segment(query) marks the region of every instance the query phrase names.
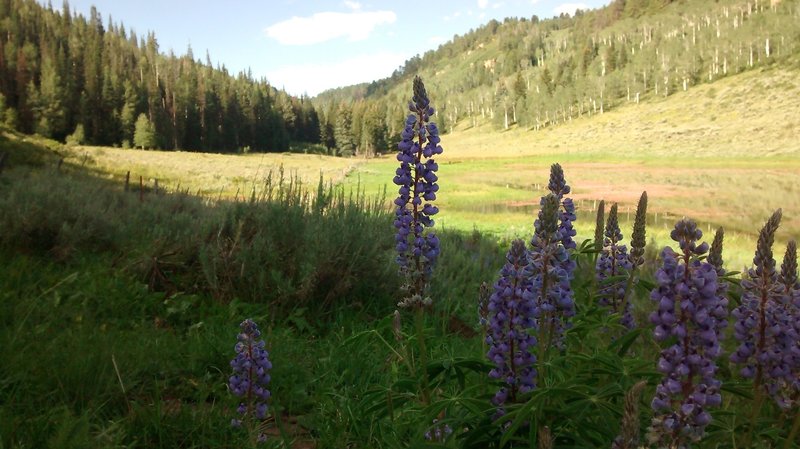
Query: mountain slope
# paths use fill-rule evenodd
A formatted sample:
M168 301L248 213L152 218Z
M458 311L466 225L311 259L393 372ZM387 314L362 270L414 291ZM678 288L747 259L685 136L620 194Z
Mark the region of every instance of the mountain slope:
M800 44L800 8L796 0L786 0L769 3L740 0L723 0L712 3L694 0L672 3L617 1L602 9L548 20L508 18L502 23L494 21L408 62L390 78L373 83L325 92L313 100L323 114L322 125L336 126L340 110L350 110L357 124L372 111L380 111L382 123L368 124L354 130L360 153L369 153L376 126L383 126L390 142L396 140L404 114L411 78L418 74L422 76L439 113L436 118L442 130L450 131L459 126L476 126L491 123L495 129L507 129L515 125L527 129L544 129L584 116L594 116L630 103L653 101L737 74L768 65L789 66L796 63Z

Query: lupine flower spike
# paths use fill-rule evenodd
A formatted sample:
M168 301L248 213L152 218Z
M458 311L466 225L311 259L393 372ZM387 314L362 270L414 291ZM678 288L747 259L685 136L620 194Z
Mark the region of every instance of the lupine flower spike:
M609 312L621 314L621 323L630 329L635 326L630 310L630 303L623 304L626 287L626 281L620 277L628 274L632 267L632 263L625 245L620 243L623 237L618 224L618 204L613 204L609 212L604 235L603 246L596 264L596 280L599 286L598 297L599 304L609 308Z
M735 318L734 335L740 344L730 358L732 362L743 365L739 373L746 378L752 378L756 389L763 389L772 396L781 407L788 407L789 402L783 393L785 384L792 371L790 358L786 356L786 348L791 346L797 317L787 315L790 311L784 285L780 282L772 250L774 235L780 223L781 213L780 208L770 218L760 232L752 268L747 273L747 278L742 280L743 292L740 305L732 312Z
M709 253L707 260L715 269L717 273L717 295L719 299L717 306L718 310L714 312L717 316L725 316L727 312L729 301L727 297L728 289L728 283L722 278L726 275L726 271L723 267L723 261L722 257L724 234L724 230L721 226L716 232ZM721 335L722 330L728 326L728 319L720 319L716 321L718 331Z
M638 267L644 263L644 255L646 243L646 220L647 202L648 200L647 193L645 190L642 194L638 203L631 238L631 244L630 257L633 267Z
M507 262L501 270L488 304L489 324L486 342L490 347L486 357L496 366L489 373L489 377L501 381L502 386L491 401L498 407L497 417L504 415L503 403L516 401L518 394L528 392L535 388L536 371L534 367L536 359L532 352L538 343L531 331L536 329L536 308L531 296L525 243L520 239L513 241L506 258Z
M784 327L785 337L780 348L784 362L788 369L787 375L782 390L782 406L787 409L797 406L800 402L800 284L798 278L797 243L793 240L788 242L781 269L779 280L784 292L785 299L783 303L785 309L785 315L789 323Z
M657 310L650 315L650 320L655 327L653 335L657 341L669 341L674 343L661 351L657 367L664 376L651 403L654 415L648 434L649 443L653 445L682 448L702 438L705 428L711 420L710 409L721 404L720 381L715 378L717 367L715 360L721 352L718 320L726 320L725 310L719 307L716 267L699 259L709 250L706 243L697 244L703 235L694 221L683 219L677 223L670 237L678 243L681 252L677 253L667 246L660 254L664 265L656 273L657 286L651 293L651 298L657 305Z
M534 223L534 233L528 254L530 279L532 283L531 292L538 314L538 324L540 335L540 351L545 351L552 346L562 348L564 330L570 326L569 319L575 315L575 307L571 285L571 271L568 267L574 264L562 242L559 224L560 217L558 197L553 193L541 198L541 207L538 217Z
M561 208L559 212L559 234L561 242L567 250L575 249L577 245L573 238L576 234L573 223L576 219L575 207L571 198L564 197L571 192L571 188L566 182L563 170L559 163L551 165L551 172L548 186L548 190L558 198Z
M258 429L258 424L266 418L267 412L267 403L270 397L268 386L270 379L269 371L272 367L264 341L259 338L261 334L255 322L247 318L240 325L241 331L238 335L238 341L235 346L236 357L230 362L233 372L229 379L228 384L230 392L241 399L237 411L240 416L232 420L232 425L239 428L244 424L253 439L258 442L266 441L266 435Z
M598 205L596 217L596 223L594 235L594 247L597 254L600 253L604 246L603 241L604 237L605 213L605 204L604 200L601 200ZM598 258L595 256L595 260Z
M439 212L433 202L439 189L437 174L438 166L433 157L442 153L438 128L429 118L435 113L428 97L422 80L417 76L413 83L413 97L409 105L410 114L408 115L398 148L397 159L400 163L393 181L399 187L398 196L394 203L396 208L394 225L397 230L396 237L397 263L408 282L405 287L408 295L398 304L402 307L420 307L430 305L431 299L426 294L427 284L440 251L439 240L434 233L424 231L434 225L433 216Z

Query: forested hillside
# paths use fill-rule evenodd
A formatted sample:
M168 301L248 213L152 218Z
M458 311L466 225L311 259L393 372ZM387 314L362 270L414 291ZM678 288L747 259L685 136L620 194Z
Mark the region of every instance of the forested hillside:
M397 141L403 124L405 91L414 75L422 75L438 109L436 120L444 131L490 123L499 131L514 126L535 130L556 125L582 116L598 114L623 105L656 100L707 82L769 64L797 64L800 47L800 3L795 0L721 0L714 2L695 0L672 2L661 0L616 0L605 8L544 20L537 18L508 18L502 23L493 21L407 62L389 78L371 83L328 91L314 99L321 116L323 141L328 145L368 154L385 146L384 141Z
M21 131L79 143L113 146L214 151L284 151L291 141L319 142L319 124L316 112L307 98L295 98L275 89L265 79L256 79L249 73L230 74L223 65L214 67L208 54L202 62L193 55L191 47L181 56L161 53L156 35L152 32L142 36L109 18L104 22L100 12L93 8L88 18L74 13L65 0L61 10L43 6L33 0L0 0L0 114L2 122Z

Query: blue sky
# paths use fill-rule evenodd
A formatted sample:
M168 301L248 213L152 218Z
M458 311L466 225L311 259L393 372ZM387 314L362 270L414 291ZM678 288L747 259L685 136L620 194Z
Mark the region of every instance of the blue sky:
M123 22L127 29L133 29L141 36L154 30L162 52L173 51L180 56L191 45L195 58L204 60L207 50L215 64L225 65L233 74L249 68L255 77L266 77L270 83L295 95L306 93L313 96L325 89L387 77L408 58L431 49L494 18L538 16L543 19L564 12L601 6L610 0L464 0L396 2L371 0L328 0L312 1L290 0L89 0L69 0L73 12L87 15L94 4L106 22L110 14L115 23Z

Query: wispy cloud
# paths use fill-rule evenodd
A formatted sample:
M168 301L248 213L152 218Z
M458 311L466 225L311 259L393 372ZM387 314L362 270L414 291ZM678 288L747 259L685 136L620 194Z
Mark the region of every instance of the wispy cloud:
M573 15L577 9L586 10L589 8L585 3L563 3L554 8L554 12L556 15L560 15L564 13L571 15Z
M489 4L489 0L477 0L478 8L483 9L487 8Z
M345 0L344 3L346 7L355 11L360 10L362 5L358 2L357 1L353 1Z
M375 54L366 54L328 64L313 63L285 66L267 73L267 78L271 84L279 88L284 88L288 92L295 95L307 94L313 96L327 89L367 82L388 77L408 59L408 55L390 52L382 52Z
M265 33L270 37L285 45L310 45L324 42L345 36L351 41L357 41L366 39L378 25L396 22L397 16L393 11L385 11L363 12L355 9L350 13L328 12L316 13L309 17L295 17L272 25L265 29ZM357 2L346 2L353 4Z

